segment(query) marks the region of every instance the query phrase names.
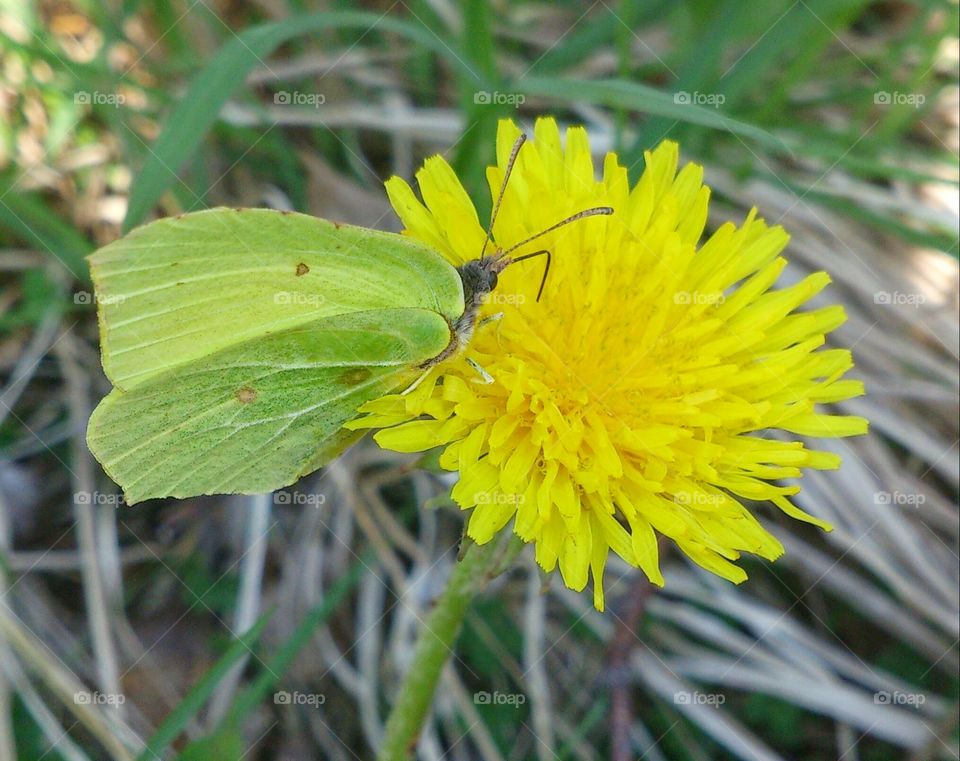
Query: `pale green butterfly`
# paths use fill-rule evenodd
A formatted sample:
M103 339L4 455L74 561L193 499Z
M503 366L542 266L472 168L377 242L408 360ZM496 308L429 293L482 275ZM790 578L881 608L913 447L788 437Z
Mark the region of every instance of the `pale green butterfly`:
M511 251L567 223L586 216L613 213L607 206L578 213L516 245L455 267L437 252L405 236L330 222L301 214L262 209L214 209L153 221L89 256L97 302L103 367L114 388L92 413L87 432L88 445L107 473L122 487L128 505L154 497L225 493L260 494L289 485L338 455L362 434L343 429L364 402L408 386L428 369L466 347L472 334L480 307L506 266L539 255L551 256L547 250L510 258ZM514 144L484 244L484 251L512 168L524 138Z

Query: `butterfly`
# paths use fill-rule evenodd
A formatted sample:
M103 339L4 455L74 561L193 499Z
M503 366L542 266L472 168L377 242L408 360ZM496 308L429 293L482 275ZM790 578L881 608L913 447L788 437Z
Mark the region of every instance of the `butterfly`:
M102 365L113 388L92 413L87 430L87 444L108 475L122 487L128 505L155 497L231 493L264 493L289 485L337 456L363 434L342 428L365 402L414 384L432 367L464 350L476 326L480 309L506 267L538 255L547 259L537 298L542 294L551 259L548 249L513 257L514 250L563 225L588 216L613 213L608 206L580 212L519 243L454 267L440 253L406 236L337 223L297 213L263 209L216 208L158 220L134 230L89 256L99 322ZM486 251L510 174L525 138L521 135L512 148L482 251Z

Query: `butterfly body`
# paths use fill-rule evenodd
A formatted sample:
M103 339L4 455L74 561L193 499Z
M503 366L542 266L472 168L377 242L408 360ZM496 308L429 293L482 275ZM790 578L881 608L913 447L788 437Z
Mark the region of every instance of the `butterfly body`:
M470 341L477 323L480 308L485 302L490 293L496 288L499 274L510 264L510 260L505 257L499 251L495 254L469 261L455 269L461 279L465 306L463 313L452 325L451 341L442 353L423 364L423 368L429 368L455 355L466 348Z

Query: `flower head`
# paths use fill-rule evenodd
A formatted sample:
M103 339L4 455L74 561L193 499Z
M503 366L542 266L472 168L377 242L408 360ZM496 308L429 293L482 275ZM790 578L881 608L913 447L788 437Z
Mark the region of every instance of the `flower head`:
M837 468L837 455L808 449L802 442L766 439L762 432L774 429L804 436L851 436L867 431L863 418L826 414L816 406L863 394L861 382L841 378L852 365L850 351L822 348L825 335L846 319L840 306L796 311L830 282L826 273L816 273L789 287L773 288L786 263L780 254L789 239L782 227L770 227L751 210L742 225L722 224L701 246L710 190L702 184L703 168L691 163L678 170L678 146L667 141L646 155L646 169L634 188L613 152L606 156L601 180L596 179L585 129L569 128L563 145L555 121L543 118L518 155L492 235L506 249L584 208L611 206L614 215L578 220L520 248L514 256L548 248L552 262L541 301L536 301L545 259L535 258L507 267L481 313L481 320L466 351L436 366L412 393L388 395L365 405L351 428L381 428L374 438L384 448L409 452L443 447L440 466L460 473L451 497L471 513L466 532L482 544L510 523L517 536L535 544L537 561L548 572L558 566L566 586L581 591L593 573L595 607L603 609L603 569L611 549L660 586L657 534L665 536L700 566L734 582L747 578L734 562L744 550L774 560L784 549L740 501L768 500L790 517L830 528L790 503L799 486L779 483L800 476L802 468ZM486 230L452 168L440 157L432 157L417 174L423 204L401 178L390 178L386 190L409 235L431 245L455 266L479 257ZM487 170L491 193L499 193L510 148L521 132L511 121L502 121L497 140L498 165Z

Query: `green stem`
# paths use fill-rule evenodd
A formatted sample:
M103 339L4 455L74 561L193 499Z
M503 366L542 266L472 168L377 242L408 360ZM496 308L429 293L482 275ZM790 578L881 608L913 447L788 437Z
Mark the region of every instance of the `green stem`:
M503 558L503 548L500 542L494 540L482 545L471 545L462 559L456 565L444 590L426 621L411 662L387 722L384 739L377 757L378 761L407 761L411 756L431 705L443 667L451 655L465 615L472 600L501 569L499 565Z

